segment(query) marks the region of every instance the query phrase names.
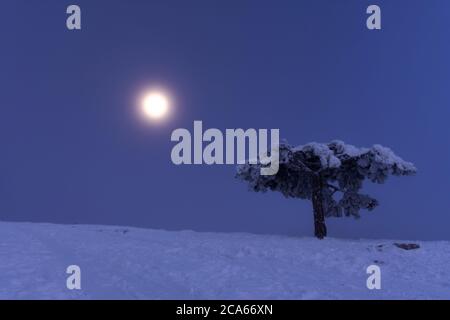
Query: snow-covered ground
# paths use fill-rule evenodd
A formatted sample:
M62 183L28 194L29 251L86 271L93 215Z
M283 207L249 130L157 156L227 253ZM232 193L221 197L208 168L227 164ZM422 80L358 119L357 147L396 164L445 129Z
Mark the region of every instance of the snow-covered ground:
M243 234L198 233L190 231L171 232L124 227L38 224L30 223L0 223L0 298L5 299L104 299L273 299L408 299L427 298L450 299L450 242L419 242L421 249L407 251L397 248L393 243L403 241L376 240L352 240L300 238ZM366 286L366 268L373 264L380 265L382 290L368 290ZM70 291L66 287L66 268L70 265L78 265L81 269L81 290Z

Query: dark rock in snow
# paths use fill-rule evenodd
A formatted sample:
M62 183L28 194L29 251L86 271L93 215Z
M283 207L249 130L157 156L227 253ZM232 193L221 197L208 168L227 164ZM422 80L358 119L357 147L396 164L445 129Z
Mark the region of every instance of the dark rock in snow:
M410 250L419 249L420 247L420 245L412 243L395 243L393 244L399 248L406 250Z

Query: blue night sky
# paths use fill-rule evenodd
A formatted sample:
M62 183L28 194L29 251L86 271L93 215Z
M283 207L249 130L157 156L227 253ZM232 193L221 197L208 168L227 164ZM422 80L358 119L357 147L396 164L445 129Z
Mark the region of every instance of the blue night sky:
M235 166L174 166L171 161L171 132L178 127L192 130L193 120L202 120L205 128L280 128L280 136L294 145L340 139L357 146L386 145L419 168L417 176L389 179L385 185L366 184L365 190L381 202L374 212L363 211L359 222L351 218L328 219L330 237L430 239L449 239L450 143L448 128L450 113L450 3L446 1L331 1L193 0L189 1L157 0L35 1L5 0L0 11L0 220L9 221L126 225L157 229L264 233L311 237L313 230L311 204L307 201L287 199L276 193L260 194L247 191L247 185L234 178ZM173 117L158 126L144 121L136 115L137 98L142 91L153 86L165 88L174 100L176 111ZM66 30L66 7L75 2L82 11L82 31ZM380 5L382 12L382 30L370 31L366 28L366 7L371 4Z

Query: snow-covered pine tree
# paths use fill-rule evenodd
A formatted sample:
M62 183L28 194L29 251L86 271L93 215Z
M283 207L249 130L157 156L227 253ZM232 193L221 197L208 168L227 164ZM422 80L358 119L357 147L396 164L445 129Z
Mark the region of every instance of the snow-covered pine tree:
M384 183L389 175L394 175L398 176L415 174L417 170L413 164L405 161L399 157L390 149L377 144L370 148L358 148L340 141L333 141L327 144L311 143L296 147L291 146L286 143L281 143L279 147L279 172L275 175L260 175L261 164L248 164L239 165L237 169L237 178L249 183L249 189L256 192L277 191L288 197L312 200L315 234L317 238L322 239L327 236L325 217L333 217L352 216L358 219L360 209L372 210L378 205L378 201L368 195L359 193L365 179L378 183Z

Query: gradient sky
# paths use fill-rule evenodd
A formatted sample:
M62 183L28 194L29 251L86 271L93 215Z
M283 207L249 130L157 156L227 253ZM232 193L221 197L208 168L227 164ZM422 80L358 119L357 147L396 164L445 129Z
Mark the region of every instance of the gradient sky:
M329 235L333 237L366 238L449 239L450 144L448 124L450 117L450 2L442 1L346 1L178 0L117 0L75 1L51 0L39 1L5 0L0 12L0 220L64 223L108 224L179 230L242 232L309 236L313 234L311 205L308 201L285 199L279 194L248 193L246 184L234 179L234 166L174 166L170 159L170 133L180 126L192 130L193 120L201 120L207 128L279 128L281 137L293 144L340 139L359 147L379 143L387 146L419 168L418 176L389 179L385 185L366 184L366 190L382 203L374 212L363 211L361 219L328 219ZM136 114L136 99L143 90L153 86L163 87L172 94L177 112L166 124L156 126L143 122ZM82 30L74 32L65 29L66 7L74 2L82 8ZM377 3L382 9L382 31L366 30L366 7Z

